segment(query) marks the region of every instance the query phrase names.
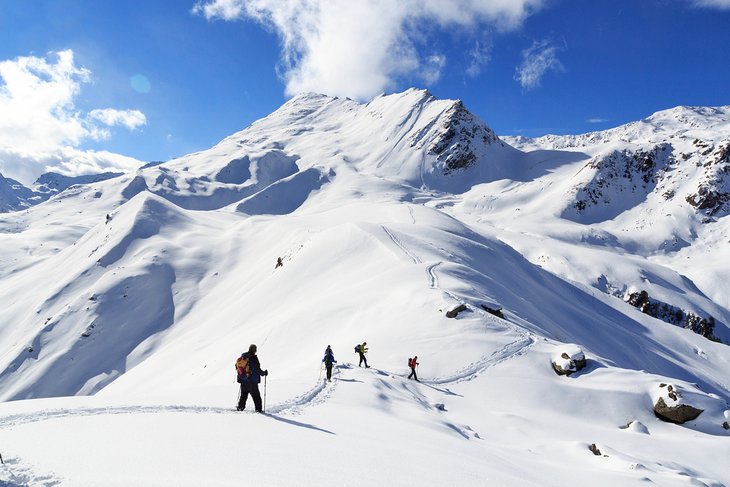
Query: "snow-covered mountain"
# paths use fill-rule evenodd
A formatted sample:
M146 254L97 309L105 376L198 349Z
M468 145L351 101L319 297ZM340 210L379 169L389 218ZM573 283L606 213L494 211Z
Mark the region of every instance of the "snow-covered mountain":
M41 204L0 216L0 381L1 483L39 485L238 485L243 478L255 485L405 485L560 485L577 481L593 485L728 485L730 348L726 193L728 108L677 108L610 131L571 137L501 138L457 101L441 100L416 89L362 103L309 93L295 97L272 114L206 150L113 178L71 186ZM267 377L268 416L233 411L236 391L232 364L249 343L256 343ZM684 411L691 406L704 411L680 426L657 419L659 404ZM332 383L322 381L320 362L329 343L339 363ZM355 366L354 344L368 341L370 369ZM420 383L407 380L406 358L418 354ZM586 367L566 377L554 372L578 363L582 351ZM243 461L233 457L249 441Z
M79 184L88 184L101 181L123 175L121 173L107 172L103 173L77 176L66 176L52 172L41 175L29 188L21 183L12 179L4 178L0 173L0 213L15 211L21 210L41 203L72 186Z

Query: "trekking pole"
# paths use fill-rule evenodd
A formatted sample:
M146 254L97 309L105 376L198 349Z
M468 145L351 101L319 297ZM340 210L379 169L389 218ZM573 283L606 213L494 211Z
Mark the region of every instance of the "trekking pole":
M263 410L265 413L266 409L266 399L267 385L266 387L267 381L267 375L264 376L264 397Z
M238 398L236 403L236 407L237 409L240 403L241 395L241 387L239 384L238 391Z

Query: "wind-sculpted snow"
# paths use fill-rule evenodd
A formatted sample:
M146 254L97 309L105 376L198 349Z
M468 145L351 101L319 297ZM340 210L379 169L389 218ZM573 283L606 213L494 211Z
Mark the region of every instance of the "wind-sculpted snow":
M130 359L131 354L145 345L156 334L172 325L175 311L171 291L175 278L172 267L151 265L140 273L122 280L109 289L102 289L90 298L81 297L70 304L68 311L50 320L37 334L28 350L22 350L0 375L0 384L4 385L6 400L76 394L93 394L118 377L134 364ZM22 388L21 377L28 377L33 381Z
M290 156L278 150L265 151L261 154L247 153L239 149L240 157L228 160L222 168L212 167L205 171L197 170L195 175L190 175L190 167L195 167L201 157L197 155L190 156L147 170L146 174L148 178L154 177L154 182L148 185L150 191L182 208L194 210L216 210L237 202L265 189L270 185L287 178L299 172L297 164L298 156ZM230 156L221 154L218 159L223 160Z
M292 213L306 201L311 193L318 190L330 180L316 168L311 168L276 182L238 204L237 211L252 215L268 214L273 215L282 215Z

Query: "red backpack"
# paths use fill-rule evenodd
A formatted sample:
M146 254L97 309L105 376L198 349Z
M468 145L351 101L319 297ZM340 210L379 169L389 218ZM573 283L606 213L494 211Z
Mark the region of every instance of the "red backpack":
M412 358L408 358L408 367L412 368L413 366L413 360Z

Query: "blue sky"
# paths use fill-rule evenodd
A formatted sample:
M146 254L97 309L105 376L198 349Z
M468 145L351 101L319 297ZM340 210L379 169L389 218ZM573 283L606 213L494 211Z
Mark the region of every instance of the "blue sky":
M51 166L70 174L103 169L127 169L135 162L117 155L129 156L140 161L164 160L208 147L280 106L291 95L304 89L366 101L380 92L401 91L411 86L426 87L438 98L459 98L500 135L532 135L578 133L608 128L678 105L730 105L730 0L398 0L150 0L143 2L72 0L0 0L0 173L27 182Z

